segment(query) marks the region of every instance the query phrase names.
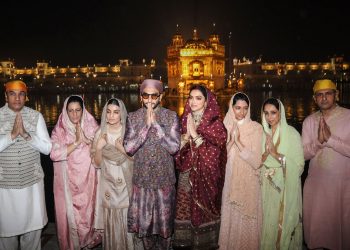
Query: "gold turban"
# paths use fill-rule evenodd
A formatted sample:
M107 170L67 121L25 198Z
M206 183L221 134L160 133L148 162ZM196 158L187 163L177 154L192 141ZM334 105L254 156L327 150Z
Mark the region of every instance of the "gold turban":
M27 93L27 88L26 84L22 81L18 80L12 80L14 81L10 81L5 84L5 87L6 91L15 90L23 91Z
M325 79L321 80L317 80L314 85L313 88L313 92L316 93L317 91L329 89L336 90L336 86L334 82L328 79Z

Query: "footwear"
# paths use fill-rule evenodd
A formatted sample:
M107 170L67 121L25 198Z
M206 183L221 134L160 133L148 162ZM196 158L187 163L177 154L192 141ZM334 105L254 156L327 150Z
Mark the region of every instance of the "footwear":
M98 233L99 234L96 234L94 238L87 246L88 249L91 249L97 246L102 243L102 234Z

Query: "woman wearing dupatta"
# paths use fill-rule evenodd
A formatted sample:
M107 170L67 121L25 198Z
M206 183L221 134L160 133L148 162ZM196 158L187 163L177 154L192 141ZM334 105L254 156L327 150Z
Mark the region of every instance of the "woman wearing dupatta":
M189 96L182 119L182 131L181 148L176 157L176 166L180 173L178 183L176 209L174 244L176 246L192 246L192 249L209 249L217 247L220 222L220 214L222 190L224 181L226 158L226 130L220 118L220 109L214 96L209 90L204 87L196 84L191 90Z
M104 107L101 118L101 128L96 132L93 147L93 151L95 164L101 168L101 172L99 182L99 190L97 198L97 203L101 204L102 207L100 211L103 212L98 216L102 216L104 233L103 240L103 248L107 250L122 250L126 249L130 250L134 249L133 238L133 234L127 232L127 213L129 205L129 200L131 195L133 163L131 158L126 155L123 145L123 138L124 138L127 113L124 103L120 99L113 98L108 101Z
M262 180L263 223L261 249L271 250L272 249L302 249L302 244L303 240L302 233L302 206L301 183L300 177L304 168L304 163L303 148L300 135L293 127L288 125L286 119L284 106L280 100L273 98L269 98L264 103L262 109L262 124L265 132L263 136L263 150L265 151L262 158L263 163L261 176Z
M236 249L243 250L250 250L259 249L262 223L261 190L259 181L262 151L261 149L263 129L260 124L250 119L250 105L249 98L243 93L238 92L230 99L229 108L224 120L224 124L228 132L227 148L228 156L222 200L221 215L221 222L219 240L219 246L221 250L232 250Z
M98 124L91 114L86 110L82 98L74 95L69 97L65 100L62 112L54 129L51 138L53 146L50 156L53 161L54 169L54 192L57 234L60 250L75 249L80 249L84 247L92 247L101 242L101 236L95 233L93 228L96 188L96 171L92 163L90 153L91 143L95 133L98 128Z

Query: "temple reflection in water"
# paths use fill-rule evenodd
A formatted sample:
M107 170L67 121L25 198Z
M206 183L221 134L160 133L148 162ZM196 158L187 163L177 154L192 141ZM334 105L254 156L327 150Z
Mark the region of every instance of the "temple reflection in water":
M247 91L251 101L252 111L252 119L260 121L260 111L263 101L270 96L280 98L285 105L287 118L289 122L299 128L304 118L316 109L312 99L312 92L301 94L298 92L292 92L266 91L262 92L258 91ZM57 121L59 115L63 106L64 101L70 94L44 95L33 95L30 95L27 105L34 108L43 114L45 120L49 128L53 127ZM92 113L95 118L99 121L103 107L108 99L112 97L116 97L122 99L125 103L128 111L131 112L137 110L140 106L140 101L138 93L108 93L84 94L83 97L88 111ZM168 97L163 100L162 104L163 106L175 111L180 115L183 113L187 98L175 97ZM227 112L230 95L218 96L218 100L223 116ZM1 106L5 101L3 95L0 98Z

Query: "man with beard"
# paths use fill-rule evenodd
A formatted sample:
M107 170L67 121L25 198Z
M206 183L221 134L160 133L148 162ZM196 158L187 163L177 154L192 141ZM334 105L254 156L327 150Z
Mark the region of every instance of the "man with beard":
M306 118L303 124L302 137L305 160L310 160L310 164L308 174L304 187L304 202L303 211L305 240L309 249L350 249L350 137L350 110L339 106L336 102L338 99L338 92L333 81L326 79L316 81L313 88L314 94L314 100L320 110Z
M140 95L142 106L139 110L129 113L126 126L126 131L124 141L125 150L129 155L134 156L133 185L133 191L128 212L128 228L129 232L137 234L142 240L145 249L170 249L171 237L173 229L174 218L175 194L176 194L175 185L176 180L175 176L173 155L179 150L180 144L180 131L178 117L175 112L161 107L160 103L163 95L163 86L161 82L153 79L145 79L140 87Z

